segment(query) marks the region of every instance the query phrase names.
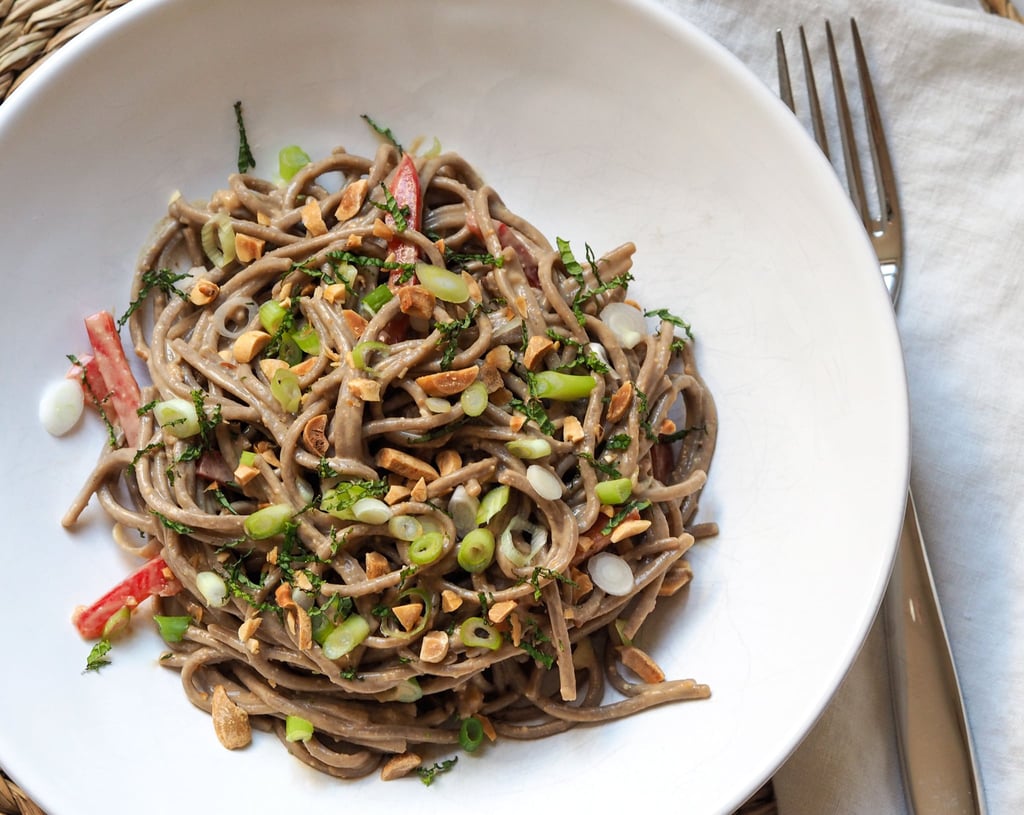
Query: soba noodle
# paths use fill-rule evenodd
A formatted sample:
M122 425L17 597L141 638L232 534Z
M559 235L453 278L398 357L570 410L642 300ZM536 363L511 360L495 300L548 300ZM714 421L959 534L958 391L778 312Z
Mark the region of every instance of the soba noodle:
M385 143L372 158L337 150L280 184L239 173L205 203L176 198L139 263L128 324L135 350L149 368L138 446L108 447L64 522L72 525L94 494L120 529L138 529L145 544L129 543L140 556L162 555L182 590L159 600L159 615L188 621L161 664L178 671L191 703L245 727L274 731L299 759L334 776L398 775L459 746L461 724L472 717L492 738L531 739L625 716L662 703L708 697L709 689L693 680L666 679L634 640L658 602L690 580L686 551L714 526L694 522L718 426L712 400L695 367L692 338L677 334L683 322L662 310L646 315L626 297L634 246L578 260L567 242L552 243L514 212L463 158L451 153L415 157L421 196L411 209L395 186L404 154ZM189 435L158 423L154 403L194 404L201 427ZM176 270L177 289L150 286L152 270ZM285 731L288 719L312 725L300 739ZM466 539L483 539L482 554L469 549Z

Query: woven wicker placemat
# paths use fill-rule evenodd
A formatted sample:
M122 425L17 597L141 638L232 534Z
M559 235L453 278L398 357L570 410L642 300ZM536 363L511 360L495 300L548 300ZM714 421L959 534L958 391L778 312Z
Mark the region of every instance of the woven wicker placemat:
M96 21L131 0L56 0L0 0L0 103L4 100L35 68L70 39ZM45 814L0 768L0 815L41 815ZM735 815L777 815L777 809L773 787L769 781ZM1010 0L979 0L987 11L1019 21L1024 21Z

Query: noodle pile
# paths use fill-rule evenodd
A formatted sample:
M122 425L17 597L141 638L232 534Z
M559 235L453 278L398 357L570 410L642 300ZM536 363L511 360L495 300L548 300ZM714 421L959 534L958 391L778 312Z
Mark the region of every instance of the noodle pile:
M119 528L140 531L142 556L162 555L182 589L159 601L159 615L188 618L187 628L160 664L178 670L192 704L278 735L289 751L318 770L340 777L401 774L438 753L458 749L461 723L473 716L491 738L533 739L631 714L661 703L709 696L708 688L691 680L666 680L634 640L658 601L689 582L688 547L715 527L693 521L715 443L714 404L696 369L691 341L665 311L645 319L652 329L624 344L622 329L603 318L610 303L627 303L633 245L578 262L565 241L555 246L507 206L464 159L451 153L415 157L423 209L416 224L390 189L404 154L384 143L372 158L336 151L278 184L239 172L206 203L176 198L140 261L132 292L131 338L152 379L143 401L187 400L198 407L202 431L182 439L144 410L138 448L108 447L65 521L71 525L94 495ZM493 558L469 571L459 561L460 542L474 528L486 528L495 542ZM590 573L596 555L610 553L632 573L625 593ZM455 273L469 296L448 300L425 281L435 266ZM246 522L264 507L284 508L284 522L257 535ZM180 271L176 289L150 286L147 275L160 268ZM602 505L600 483L628 479L622 500ZM286 737L288 716L312 724L312 737ZM261 319L270 300L283 320L274 332ZM221 599L202 583L211 572L227 591ZM560 380L583 389L574 396L549 389ZM606 701L608 685L622 698Z

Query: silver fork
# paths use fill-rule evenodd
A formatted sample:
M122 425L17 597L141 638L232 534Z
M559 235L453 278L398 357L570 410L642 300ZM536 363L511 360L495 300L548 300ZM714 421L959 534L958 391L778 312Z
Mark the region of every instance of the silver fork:
M981 781L958 679L912 495L909 489L898 551L884 603L890 677L907 806L915 815L946 814L981 815L985 810ZM855 20L850 22L864 115L879 202L878 215L873 215L868 205L856 135L831 26L826 22L827 47L848 192L869 236L894 309L900 293L903 248L902 227L896 180L860 35ZM812 131L819 146L830 159L826 126L804 29L800 27L799 34ZM780 96L796 112L782 31L775 32Z

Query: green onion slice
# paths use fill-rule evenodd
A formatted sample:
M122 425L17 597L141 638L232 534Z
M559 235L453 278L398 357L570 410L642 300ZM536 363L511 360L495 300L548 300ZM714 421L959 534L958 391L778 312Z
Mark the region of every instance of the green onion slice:
M484 382L478 380L474 382L460 394L460 403L465 414L472 417L480 416L487 408L489 401L487 388Z
M367 371L372 369L370 359L373 354L380 354L386 357L390 351L390 347L385 343L377 341L365 341L357 344L351 351L353 366L360 370Z
M423 533L410 543L408 551L410 561L417 566L423 566L431 564L440 558L444 551L445 537L442 532L434 531Z
M465 303L469 298L469 288L466 281L461 275L439 266L425 263L417 263L415 267L415 274L421 285L442 301L453 303Z
M459 628L459 638L466 647L482 647L491 650L496 650L501 647L503 640L502 634L489 624L482 617L476 616L465 620Z
M540 438L524 438L510 441L506 443L506 448L515 456L521 459L532 460L539 459L549 455L552 450L550 443L546 439Z
M245 519L244 524L245 531L249 537L255 540L266 539L282 533L294 514L293 508L287 503L269 505L254 512Z
M204 252L212 263L222 269L236 258L235 243L235 234L229 217L226 212L220 211L204 223L201 229L201 244Z
M321 346L319 336L313 326L306 325L292 334L291 338L300 349L307 354L314 355L319 355Z
M385 284L381 284L367 294L363 299L362 304L371 314L375 314L388 302L392 299L394 295L390 288Z
M290 181L298 171L311 162L311 160L308 154L297 145L290 145L281 149L278 156L279 164L279 174L283 181Z
M500 485L491 490L481 499L479 508L476 515L476 522L478 526L485 524L490 520L507 505L510 494L510 487L507 485Z
M608 505L618 505L623 503L628 500L632 492L632 482L630 478L620 478L598 483L595 488L595 494L601 504Z
M159 633L164 640L169 643L180 642L183 638L192 619L188 616L172 616L154 615L153 618L158 627Z
M195 404L191 401L181 398L175 398L158 402L153 407L153 414L158 424L176 438L183 439L189 438L200 433L201 427Z
M357 647L369 636L370 628L369 624L364 618L357 614L352 614L332 630L325 639L322 646L323 653L328 659L336 660L345 656Z
M299 410L302 394L298 376L291 368L280 368L273 372L270 383L271 393L285 411L291 413L295 413Z
M475 717L470 717L463 720L460 725L459 736L459 741L460 745L466 752L473 753L479 748L482 742L484 734L483 726L479 719Z
M485 570L493 561L495 550L495 542L493 533L485 527L480 527L469 532L459 544L457 552L457 559L460 566L466 571L472 573L479 573Z
M131 608L125 604L112 615L107 620L102 631L102 639L108 640L118 633L124 630L129 626L131 617Z
M286 741L291 742L301 741L305 742L312 738L314 731L313 724L307 719L294 715L288 715L285 722L286 728Z
M398 594L395 606L410 598L417 600L423 605L423 611L419 622L413 629L406 631L401 625L393 614L389 614L381 622L380 631L385 637L394 638L413 639L419 636L426 628L430 619L433 606L433 596L426 590L419 587L412 587Z
M262 326L269 334L274 335L280 330L284 320L288 314L288 309L277 300L268 300L259 307L258 314L259 319Z
M587 397L596 385L597 381L593 376L585 374L577 375L550 370L545 370L536 374L534 381L535 395L539 398L561 401L571 401Z

